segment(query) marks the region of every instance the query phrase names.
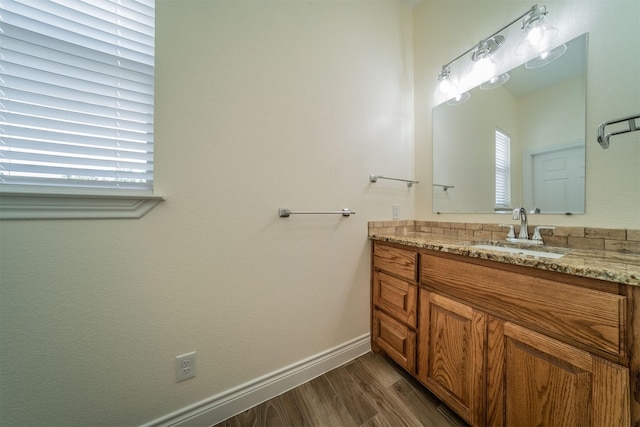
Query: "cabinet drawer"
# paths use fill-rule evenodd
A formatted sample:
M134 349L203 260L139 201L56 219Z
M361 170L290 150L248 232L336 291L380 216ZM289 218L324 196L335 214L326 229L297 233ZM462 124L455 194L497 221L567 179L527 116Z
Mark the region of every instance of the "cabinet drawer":
M465 301L497 316L545 334L617 362L625 360L626 297L535 276L535 269L529 274L503 270L438 256L423 254L421 260L421 282L423 286Z
M418 253L385 245L375 244L374 251L374 269L381 269L412 281L416 281L417 277L416 264L417 266L417 254Z
M383 309L399 320L414 328L416 327L417 307L417 285L405 281L391 276L383 272L374 271L373 298L374 305Z
M410 373L415 373L416 341L416 333L398 321L387 315L379 310L373 310L373 322L372 339L376 345L380 347L385 353L399 364Z

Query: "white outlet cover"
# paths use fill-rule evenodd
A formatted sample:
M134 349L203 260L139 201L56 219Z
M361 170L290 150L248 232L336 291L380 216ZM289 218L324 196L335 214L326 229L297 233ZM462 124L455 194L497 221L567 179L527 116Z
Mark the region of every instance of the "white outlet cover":
M176 378L177 382L192 378L196 376L196 359L195 361L196 351L176 356Z

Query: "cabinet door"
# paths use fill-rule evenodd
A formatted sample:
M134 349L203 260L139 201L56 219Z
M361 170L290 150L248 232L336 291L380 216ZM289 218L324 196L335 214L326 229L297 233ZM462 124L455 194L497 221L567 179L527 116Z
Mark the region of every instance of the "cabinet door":
M432 292L420 289L420 330L418 352L418 377L431 391L469 423L475 426L485 425L486 420L485 409L485 383L486 327L486 315L466 305Z
M627 369L569 345L511 323L492 318L489 322L488 392L488 425L496 426L629 426L630 420Z
M381 348L385 353L409 372L415 374L416 340L416 333L395 319L374 308L373 315L372 342L372 346Z

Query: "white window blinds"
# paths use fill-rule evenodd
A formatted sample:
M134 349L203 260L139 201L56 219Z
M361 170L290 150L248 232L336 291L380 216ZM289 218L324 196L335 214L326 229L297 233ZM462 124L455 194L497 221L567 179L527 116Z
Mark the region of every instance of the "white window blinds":
M510 136L496 128L495 139L495 200L496 208L509 208L511 204L511 196L510 183L511 179L510 160Z
M100 188L153 191L154 29L154 0L1 0L0 5L0 178L1 184L57 187L76 187L84 190Z

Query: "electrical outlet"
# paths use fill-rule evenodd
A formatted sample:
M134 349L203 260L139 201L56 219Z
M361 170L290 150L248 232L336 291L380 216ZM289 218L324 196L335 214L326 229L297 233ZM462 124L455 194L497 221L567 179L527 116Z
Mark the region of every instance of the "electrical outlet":
M176 356L176 378L177 382L178 382L195 377L196 373L196 363L195 359L196 351L188 353L182 355Z
M400 215L399 212L400 206L397 204L393 204L392 207L392 212L393 220L397 220L400 219Z

